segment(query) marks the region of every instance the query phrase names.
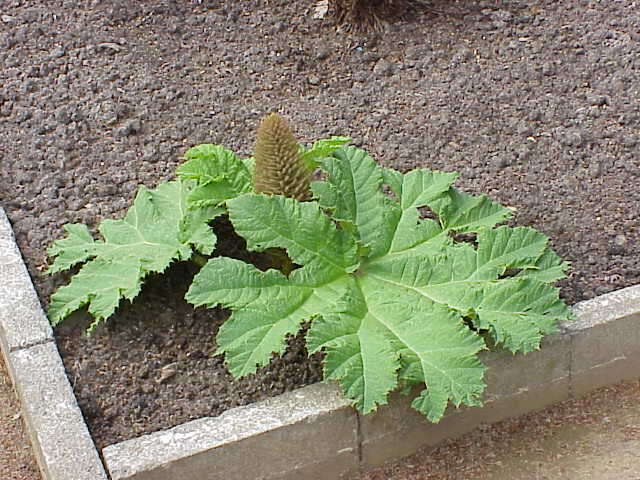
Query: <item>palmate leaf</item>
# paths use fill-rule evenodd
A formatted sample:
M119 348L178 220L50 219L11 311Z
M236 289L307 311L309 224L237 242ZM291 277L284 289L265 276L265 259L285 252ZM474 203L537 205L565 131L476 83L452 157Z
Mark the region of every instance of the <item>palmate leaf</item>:
M224 211L220 208L211 206L194 210L187 209L186 199L194 185L192 181L163 183L152 191L142 186L136 195L133 205L122 220L104 220L98 228L103 240L94 240L85 225L71 225L66 227L69 236L55 242L48 252L54 260L49 272L57 272L88 261L72 279L70 283L56 291L51 298L49 313L50 320L54 326L83 305L88 305L88 311L96 319L90 330L114 312L122 298L131 300L139 293L143 279L150 273L164 271L173 260L188 260L194 250L206 254L211 253L215 245L215 236L207 223Z
M519 353L539 348L541 336L554 331L557 322L570 316L550 282L560 277L565 266L549 248L547 238L530 228L495 226L510 216L511 211L483 196L474 197L453 189L454 174L421 169L404 174L379 167L364 151L347 146L320 162L328 177L312 186L316 201L301 203L284 197L245 194L228 201L229 216L237 232L246 239L250 250L282 247L299 267L287 276L272 270L264 272L236 260L212 259L195 278L186 298L196 305L223 305L234 311L217 336L218 347L234 375L245 375L268 362L273 352L282 353L287 335L297 332L303 322L312 322L306 338L310 352L324 351L324 378L337 380L359 409L367 413L386 403L389 392L401 386L427 385L412 405L432 421L439 421L449 404L481 405L484 369L476 354L486 346L480 332L487 332L497 344ZM471 234L476 243L453 241L455 233ZM428 207L438 218L420 218L420 207ZM391 188L391 196L384 192L384 184Z
M196 306L205 305L210 307L221 305L235 310L231 317L221 326L217 338L219 353L225 353L228 368L235 376L243 376L255 372L257 367L268 364L273 352L282 353L286 345L285 340L287 335L296 333L303 322L328 309L336 301L350 279L339 275L327 276L325 271L317 275L308 275L310 267L294 270L289 278L274 270L262 272L253 266L234 259L219 257L210 260L196 276L185 298ZM308 281L320 277L325 279L324 283Z
M94 240L87 226L83 224L68 224L63 227L67 234L65 238L58 240L46 251L51 258L55 258L55 262L49 266L47 273L52 274L68 269L79 263L83 262L95 255L96 247Z
M286 248L289 256L296 264L311 266L322 265L327 271L353 271L357 266L358 260L356 255L355 242L349 234L336 228L329 218L319 209L316 203L301 202L278 195L270 197L258 194L246 194L227 202L227 209L237 232L241 232L247 241L247 247L251 250L262 251L268 248L279 247Z
M346 230L352 232L357 240L368 249L370 256L378 256L388 249L390 239L389 232L400 213L398 208L392 205L389 200L380 189L383 179L381 170L369 155L362 150L350 147L336 151L335 156L321 160L322 166L329 174L328 181L312 183L312 191L322 206L331 211L332 218L341 223Z
M284 247L292 260L305 266L292 272L288 278L273 269L263 273L253 266L239 261L225 258L212 258L196 276L185 298L196 306L205 305L212 307L219 304L237 310L221 328L218 337L219 352L225 352L230 371L237 376L254 372L257 366L266 365L273 352L281 353L284 348L285 335L296 333L302 322L324 311L339 298L345 283L352 281L348 273L358 267L355 242L350 236L339 230L322 212L316 203L300 202L280 196L268 196L256 194L247 194L226 202L237 233L244 232L250 249L263 250L276 246Z
M246 162L241 159L233 152L219 145L207 144L202 144L188 150L184 155L188 160L179 166L176 173L182 179L196 180L197 184L188 195L189 207L216 206L237 195L251 191L251 173Z
M334 152L344 145L351 141L350 137L333 136L327 139L322 139L317 141L309 148L300 147L301 159L309 168L313 170L319 166L319 161L323 158L331 156Z
M387 394L397 386L397 371L400 366L399 355L386 333L383 319L378 318L374 313L370 312L359 288L349 288L338 301L333 312L324 313L321 319L314 323L307 336L307 344L310 354L324 349L326 354L324 365L325 379L334 379L340 381L348 397L353 398L357 407L365 413L375 410L378 405L386 403Z

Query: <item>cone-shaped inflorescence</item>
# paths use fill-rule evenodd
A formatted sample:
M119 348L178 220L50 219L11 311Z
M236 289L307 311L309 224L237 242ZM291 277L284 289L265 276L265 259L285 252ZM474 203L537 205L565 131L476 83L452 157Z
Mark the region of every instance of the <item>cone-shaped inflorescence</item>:
M310 190L311 170L302 162L299 151L299 145L286 121L276 113L272 113L263 119L258 129L255 151L255 162L253 182L255 191L260 193L284 195L302 201L309 200L311 196Z

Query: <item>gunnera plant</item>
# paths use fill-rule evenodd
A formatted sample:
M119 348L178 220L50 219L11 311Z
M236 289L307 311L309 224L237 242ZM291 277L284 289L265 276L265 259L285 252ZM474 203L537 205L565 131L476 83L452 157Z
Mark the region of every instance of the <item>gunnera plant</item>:
M362 31L378 31L383 30L386 24L395 21L407 18L409 14L424 6L425 2L418 0L329 0L329 7L332 11L337 23L347 30Z
M94 320L87 331L92 332L105 319L113 315L123 298L132 302L138 295L147 276L163 272L175 261L190 261L201 268L216 249L218 234L224 235L228 230L217 231L212 228L213 221L227 215L226 202L242 194L252 192L290 197L299 201L310 199L311 172L318 166L319 161L349 141L345 136L318 140L309 149L298 144L285 120L277 114L271 114L262 121L258 131L254 157L242 158L220 145L203 144L192 147L184 155L185 161L177 168L177 180L160 183L154 190L141 185L132 204L122 220L104 219L97 230L102 239L94 239L88 227L82 224L65 224L66 237L55 241L47 251L53 261L46 273L53 274L82 266L67 285L60 287L50 298L48 315L52 324L57 325L75 311L85 307ZM266 252L272 265L287 275L294 266L283 249L272 248Z
M305 338L309 353L323 352L324 379L337 381L357 408L366 414L387 403L391 391L411 392L415 385L421 389L411 406L435 423L441 419L449 405L481 405L486 367L478 354L483 350L501 348L520 354L539 349L544 336L558 331L558 324L573 317L553 284L564 277L568 265L551 249L547 236L529 227L502 225L514 212L485 196L468 195L453 186L459 174L420 168L404 173L380 165L364 150L344 145L348 140L340 136L318 141L308 149L297 144L284 120L273 114L260 124L255 158L243 159L220 145L199 145L188 150L174 180L152 190L141 187L124 220L104 220L98 229L104 240L95 240L84 225L66 225L68 236L55 242L48 253L55 259L49 271L60 271L84 264L68 285L53 294L48 314L54 325L84 305L95 319L90 329L114 313L122 298L133 300L149 272L163 272L171 262L207 255L184 298L195 306L229 308L231 315L218 330L215 343L229 370L236 378L251 374L285 351L287 338L308 326ZM211 229L212 220L226 214L235 233L244 239L249 252L280 252L282 261L264 269L242 259L212 254L219 234ZM323 179L309 183L311 168L321 169Z

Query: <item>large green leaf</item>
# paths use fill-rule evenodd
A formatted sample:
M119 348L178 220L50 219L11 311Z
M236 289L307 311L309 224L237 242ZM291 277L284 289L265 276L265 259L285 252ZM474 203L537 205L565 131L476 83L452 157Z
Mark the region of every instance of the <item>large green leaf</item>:
M314 142L312 146L307 149L303 147L300 148L301 154L301 161L303 162L312 170L318 167L321 159L330 156L338 149L342 146L348 143L351 139L348 137L333 136L327 139L322 139Z
M320 161L328 177L312 186L317 201L303 203L277 196L244 194L227 201L230 220L252 251L283 247L298 267L287 276L271 269L264 272L236 260L212 259L196 277L186 299L197 305L222 305L234 311L217 336L219 352L224 353L231 372L238 376L251 373L285 348L286 337L298 331L303 322L312 322L306 339L310 352L324 351L324 378L337 380L359 409L368 413L387 402L388 394L395 388L423 383L426 387L413 402L413 406L434 422L442 417L448 404L480 405L485 369L477 355L486 346L482 334L487 331L493 342L516 352L527 352L539 347L542 336L555 331L557 322L571 316L550 283L561 276L566 266L549 250L547 238L530 228L495 226L510 216L511 211L483 196L476 197L459 192L451 186L457 175L421 169L405 174L378 167L367 153L349 146ZM422 218L420 208L428 206L437 218Z
M327 181L312 183L312 189L321 206L331 211L332 218L341 223L346 230L352 232L357 240L368 249L370 256L375 257L387 251L392 238L393 226L398 220L400 213L398 208L392 204L380 189L383 179L383 171L367 153L354 147L347 147L337 151L333 157L322 159L322 166L328 173Z
M200 207L210 205L218 205L231 198L243 193L251 191L251 173L246 163L231 151L219 145L207 144L202 144L188 150L184 155L188 160L178 167L177 174L180 178L185 179L196 180L197 185L190 193L188 199L190 206Z
M101 258L97 258L84 265L69 284L60 288L52 295L49 306L48 315L53 325L57 324L69 315L88 304L88 312L94 319L88 330L90 332L96 328L100 321L109 316L114 312L123 298L131 300L137 296L141 287L141 280L144 276L138 265L125 258L121 261L116 259L106 260Z
M83 262L95 255L95 251L96 247L92 236L86 225L82 224L66 224L63 229L68 233L66 237L58 240L46 251L51 258L55 258L55 262L49 266L47 273L52 274L68 269L79 263Z
M365 413L375 410L378 405L387 403L387 394L397 386L397 371L400 365L398 352L394 351L393 345L381 319L368 310L368 305L359 288L349 288L336 304L335 311L325 313L314 322L307 336L307 342L310 354L322 350L326 353L324 367L325 379L334 379L340 381L347 396L354 399L356 406Z
M223 212L216 206L193 210L187 208L186 199L194 185L191 181L181 182L165 182L152 191L142 186L136 195L133 205L122 220L105 220L100 224L99 231L104 240L94 240L85 225L71 225L66 227L69 236L56 242L49 250L49 255L55 260L49 270L55 272L67 269L81 262L89 261L67 285L62 287L52 296L49 311L50 320L55 325L82 306L87 305L89 312L96 320L91 328L96 326L99 320L109 317L116 309L121 298L132 299L138 294L144 277L150 273L164 271L172 261L189 259L194 249L206 254L211 252L215 245L215 236L207 223Z
M346 276L338 276L321 283L317 281L318 276L304 274L309 268L294 270L289 278L274 270L263 272L248 264L230 258L213 258L199 271L185 298L196 306L205 305L210 307L221 305L235 310L231 316L221 327L217 337L219 353L225 353L228 367L234 375L241 376L255 372L256 368L267 364L273 353L283 353L286 335L297 333L302 323L323 312L330 311L350 279Z
M268 248L277 247L286 248L291 259L299 265L320 266L340 272L355 270L358 263L354 239L344 231L337 229L334 223L324 214L316 203L298 201L278 195L270 197L259 194L246 194L227 202L227 207L237 233L246 238L248 249L262 251Z
M409 251L412 256L417 250L423 254L429 251L435 252L447 243L451 243L446 230L435 220L421 218L419 208L426 206L435 199L445 204L448 200L445 195L457 177L457 173L449 173L417 169L402 175L395 175L391 182L396 184L393 188L398 197L402 212L401 216L395 228L389 252L395 254ZM387 179L392 171L387 170Z
M528 352L538 349L543 335L556 332L558 321L568 318L570 313L565 304L559 299L557 290L544 283L537 280L524 278L515 278L500 282L485 284L481 302L476 305L474 309L477 315L474 322L477 328L490 330L497 343L514 352Z
M547 249L543 254L535 263L535 265L524 269L516 275L519 277L535 278L543 282L550 283L557 281L565 277L565 273L569 266L569 262L563 262L557 254L552 249Z
M512 215L512 210L501 205L485 196L474 196L463 193L452 187L442 196L433 201L428 204L438 216L443 228L452 230L461 233L467 233L476 231L481 227L491 227L511 217Z

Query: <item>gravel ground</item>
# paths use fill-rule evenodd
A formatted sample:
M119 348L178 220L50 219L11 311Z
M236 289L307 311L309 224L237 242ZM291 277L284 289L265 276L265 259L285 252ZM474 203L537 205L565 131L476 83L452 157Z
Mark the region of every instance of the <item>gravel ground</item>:
M573 271L561 284L562 296L570 303L640 282L640 190L636 187L640 178L640 8L632 1L501 1L435 0L434 13L392 27L383 35L338 34L328 21L312 19L313 2L276 0L129 1L5 0L0 2L0 163L0 203L7 211L44 307L53 288L63 280L44 277L46 250L67 222L84 222L94 228L101 219L122 216L140 183L151 186L170 178L187 147L204 142L220 143L249 156L258 120L275 109L290 119L303 143L331 135L349 135L385 165L405 170L418 166L462 172L458 186L469 193L485 193L517 210L517 223L545 231L560 255L572 262ZM143 295L152 302L125 306L105 330L89 339L80 336L83 321L57 332L66 367L98 446L163 428L314 381L318 364L303 362L304 351L294 344L288 358L243 384L230 382L220 360L207 357L214 347L211 339L224 313L195 311L175 296L164 301L168 290L179 293L192 272L178 268L175 280L155 280Z

